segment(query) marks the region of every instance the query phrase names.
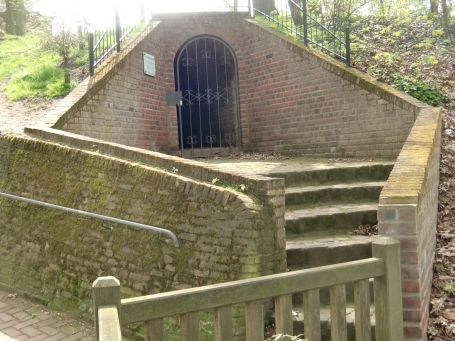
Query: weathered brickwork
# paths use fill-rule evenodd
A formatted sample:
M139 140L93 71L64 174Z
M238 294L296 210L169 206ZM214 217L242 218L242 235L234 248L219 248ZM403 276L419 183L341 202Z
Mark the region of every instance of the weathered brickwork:
M380 233L395 237L401 242L403 299L406 339L411 340L425 340L435 243L439 154L441 119L439 110L428 107L415 99L373 79L252 20L236 16L202 17L186 14L169 16L148 26L127 49L113 57L58 105L38 126L26 130L36 135L89 151L73 154L94 156L95 152L169 170L178 169L178 174L160 173L159 183L166 188L166 177L192 183L189 192L169 193L172 199L166 207L180 208L175 202L208 206L210 211L229 214L221 196L192 198L193 188L211 188L211 180L215 178L228 183L247 183L253 196L262 202L261 210L255 206L248 207L248 212L255 211L261 218L248 218L252 225L260 227L261 243L255 246L258 257L249 254L242 277L275 273L285 270L284 209L284 180L226 172L221 168L154 152L175 152L178 148L178 131L175 107L165 105L166 92L174 91L174 59L180 47L191 38L202 35L212 35L224 40L234 52L238 68L239 97L242 149L246 151L277 151L287 154L299 154L354 157L375 156L399 156L395 167L381 195L378 216ZM188 283L184 274L175 281L165 278L166 290L177 288L173 283L180 285L204 284L217 279L204 276L204 249L196 260L193 276L201 280L197 283ZM41 181L32 181L26 186L23 177L5 188L40 198L47 198L55 188L38 190ZM191 225L196 234L204 229L202 222L215 221L225 225L230 220L215 216L210 218L191 216L191 212L205 211L206 206L198 211L192 209L184 214L179 228ZM156 55L157 74L155 78L144 76L142 68L142 51ZM238 236L231 235L231 241L254 240L256 228L245 228ZM15 164L15 158L8 156L4 164L0 163L0 174L5 179L11 175L10 166ZM93 201L90 190L80 189L78 197L81 207ZM145 212L146 208L138 204L136 209L123 205L121 213L127 215ZM103 248L104 255L96 255L100 267L105 266L108 238L98 245ZM171 263L161 260L166 275L176 256L167 251L171 246L159 247L172 259ZM149 274L150 279L138 278L130 280L145 283L143 288L157 288ZM118 202L102 202L108 212L117 213ZM19 264L1 270L14 280ZM17 148L7 144L0 147L0 153L12 154ZM33 217L23 214L13 218L31 226L27 219ZM26 233L26 244L16 243L22 251L34 234ZM46 181L46 187L58 178L53 172ZM156 217L147 221L159 225L165 221ZM197 237L197 246L206 247L203 237ZM149 169L129 163L129 169ZM122 194L128 187L114 187ZM124 180L116 185L130 184L131 180ZM88 270L88 264L73 264ZM177 230L186 238L188 230ZM103 239L108 232L97 230ZM109 265L116 269L120 268L117 263ZM115 271L108 274L119 277ZM36 142L36 146L49 145Z
M372 78L327 57L252 20L237 16L199 17L187 14L168 16L150 26L124 51L97 70L95 76L76 89L77 108L58 107L47 120L43 121L44 125L100 139L162 152L169 152L178 150L178 136L177 115L175 107L165 105L166 92L174 91L174 60L179 48L188 40L194 37L207 34L221 38L231 47L237 59L242 150L255 152L277 151L287 154L302 154L344 156L397 156L414 122L417 111L412 99L408 96L376 82ZM142 51L156 55L157 77L151 77L143 74ZM86 92L89 88L88 94L81 98L80 92ZM56 123L59 109L61 118Z
M403 296L404 332L407 340L427 340L426 332L429 313L429 303L433 273L433 262L436 240L440 139L442 120L440 110L427 108L421 111L409 136L398 158L394 168L381 194L378 213L380 235L384 234L398 239L401 244L402 279Z
M181 246L176 249L166 236L139 229L107 223L115 228L112 232L102 227L100 221L77 215L0 198L0 285L13 287L51 304L80 310L80 314L90 317L91 297L91 284L98 276L113 275L121 281L124 296L135 296L264 275L285 270L285 249L278 247L275 211L267 204L244 194L212 185L210 181L193 180L162 164L154 168L142 164L118 159L53 143L4 136L0 141L0 177L1 191L59 205L169 229L177 235ZM283 197L285 188L281 179L275 187L274 180L258 176L257 181L270 196ZM189 162L186 168L180 162L182 172L197 171L197 162Z

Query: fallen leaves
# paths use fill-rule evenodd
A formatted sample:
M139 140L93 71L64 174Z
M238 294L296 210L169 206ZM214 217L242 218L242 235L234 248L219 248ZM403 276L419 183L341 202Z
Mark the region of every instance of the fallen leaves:
M377 235L378 233L378 225L377 223L375 224L368 224L360 225L353 231L348 233L351 235L364 235L368 236Z

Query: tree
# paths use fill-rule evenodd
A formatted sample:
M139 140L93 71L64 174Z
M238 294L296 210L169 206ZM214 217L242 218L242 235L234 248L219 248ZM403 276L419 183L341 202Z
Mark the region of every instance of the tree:
M13 35L25 35L25 27L26 11L24 3L24 0L5 0L6 8L6 12L0 12L0 17L2 17L6 24L6 33Z
M268 15L269 14L273 11L276 10L275 4L275 0L253 0L254 8Z

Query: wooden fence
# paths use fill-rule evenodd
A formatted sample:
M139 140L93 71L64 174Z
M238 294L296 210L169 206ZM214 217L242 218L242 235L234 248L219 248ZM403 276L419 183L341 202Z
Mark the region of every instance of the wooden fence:
M163 317L180 316L180 333L182 341L199 341L199 312L213 309L214 319L215 341L229 341L233 340L231 306L245 303L246 341L264 341L264 316L263 311L264 299L274 297L276 326L277 333L293 335L291 294L302 292L304 302L305 338L309 341L321 341L319 288L330 287L330 304L332 341L347 341L346 306L345 283L354 282L355 325L356 341L371 341L369 279L374 277L375 332L377 341L403 341L403 329L400 258L400 244L392 238L378 238L372 245L372 258L309 269L231 282L126 299L120 299L120 282L113 277L100 277L93 284L93 294L97 340L115 341L122 340L120 326L140 322L144 323L144 340L149 341L164 341Z

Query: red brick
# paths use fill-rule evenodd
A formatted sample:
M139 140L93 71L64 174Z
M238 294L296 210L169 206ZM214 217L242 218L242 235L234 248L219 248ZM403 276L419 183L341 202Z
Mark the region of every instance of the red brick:
M401 255L401 264L417 264L418 262L418 256L417 252L413 251L415 252L402 251L400 257Z
M420 291L420 286L419 281L415 280L417 281L402 281L402 289L403 293L419 293Z
M404 221L415 222L417 213L415 208L405 208L407 209L402 208L400 209L398 209L398 220L400 221Z
M404 326L404 332L405 338L410 338L410 339L414 338L417 339L422 339L424 332L423 332L421 327L419 326L411 326L407 325L409 326Z
M403 299L403 309L408 308L420 308L421 306L421 300L419 296L420 295L414 295L412 296L403 296L402 301Z
M420 311L416 310L412 310L404 309L403 312L403 318L404 322L420 322L422 317Z

